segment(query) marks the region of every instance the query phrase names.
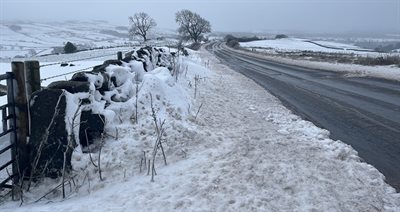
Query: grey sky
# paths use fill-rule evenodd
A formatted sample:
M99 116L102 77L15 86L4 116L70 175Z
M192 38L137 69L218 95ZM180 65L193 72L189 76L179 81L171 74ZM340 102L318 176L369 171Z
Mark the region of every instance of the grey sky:
M86 20L105 20L118 25L128 25L127 17L137 12L145 11L155 19L159 27L170 28L176 28L174 17L175 12L181 9L189 9L198 13L211 22L214 31L245 31L249 32L271 30L275 31L284 30L311 32L335 32L339 33L346 32L373 32L388 31L400 33L400 0L246 0L137 0L0 0L0 20L11 20L15 19L40 21L71 20L77 19Z

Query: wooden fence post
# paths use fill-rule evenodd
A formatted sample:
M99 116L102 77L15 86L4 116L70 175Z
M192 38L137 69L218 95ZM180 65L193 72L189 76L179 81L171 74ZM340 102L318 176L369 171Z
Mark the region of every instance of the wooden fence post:
M37 61L25 61L24 66L25 64L25 72L26 84L26 88L27 100L29 101L31 94L36 91L41 89L40 76L40 69L39 62Z
M26 90L26 94L27 102L29 105L29 101L32 94L34 92L41 89L40 74L40 66L38 61L26 61L24 62L25 68L25 74ZM28 113L28 135L29 137L31 130L30 121L30 114L29 107L27 107Z
M29 158L28 153L27 138L29 126L28 117L28 111L26 93L25 79L24 62L12 62L12 72L15 78L13 85L13 93L15 106L16 126L16 134L17 134L15 143L16 147L16 158L18 165L18 171L19 177L23 177L24 173L29 166Z
M122 52L118 51L120 52L117 52L117 58L118 60L122 60Z

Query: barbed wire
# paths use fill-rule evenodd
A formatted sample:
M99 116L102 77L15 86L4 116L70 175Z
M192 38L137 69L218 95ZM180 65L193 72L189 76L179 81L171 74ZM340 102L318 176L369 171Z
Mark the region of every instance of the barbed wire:
M44 78L40 80L41 82L51 79L59 77L64 76L75 73L91 69L97 66L98 65L94 66L93 66L77 70L61 74L52 76L50 77Z
M115 53L111 53L113 54L108 54L104 55L96 56L84 58L82 58L71 60L64 61L60 62L52 63L48 64L40 65L40 67L44 67L48 66L59 65L63 63L68 63L80 61L91 59L99 58L104 57L115 55ZM130 50L123 52L123 54L125 54L133 51L134 50Z

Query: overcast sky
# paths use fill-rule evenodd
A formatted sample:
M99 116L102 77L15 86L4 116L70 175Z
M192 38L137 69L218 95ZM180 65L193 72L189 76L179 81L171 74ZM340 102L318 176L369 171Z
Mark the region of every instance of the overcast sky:
M391 32L400 33L400 0L0 0L0 20L24 20L43 21L66 20L106 20L117 25L128 25L128 16L132 15L137 12L146 12L155 19L159 27L175 29L176 25L174 19L175 12L182 9L189 9L199 14L211 22L214 31L241 31L250 32L271 30L276 31L282 30L309 32L333 33L356 32Z

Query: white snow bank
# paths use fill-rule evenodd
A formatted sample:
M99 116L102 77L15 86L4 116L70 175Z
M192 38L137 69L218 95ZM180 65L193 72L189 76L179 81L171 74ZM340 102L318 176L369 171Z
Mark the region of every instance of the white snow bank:
M106 128L104 145L101 152L101 166L103 181L99 180L99 169L92 165L99 163L97 153L91 154L83 154L79 148L74 151L72 164L74 170L72 174L75 184L73 191L68 191L69 198L78 196L83 197L117 181L133 177L151 179L145 175L146 171L139 172L139 163L145 153L146 161L151 156L156 138L156 132L152 115L152 106L154 109L157 121L165 121L163 140L163 144L168 163L182 159L186 155L185 144L191 141L196 134L189 119L195 113L190 109L194 104L191 97L192 89L187 82L191 80L192 73L184 75L181 68L178 77L173 77L167 68L159 67L145 73L143 69L135 69L130 63L119 66L110 65L106 69L107 75L115 77L116 87L102 95L96 91L95 96L88 97L97 99L89 107L96 113L104 114L106 118ZM36 185L31 191L24 193L26 205L25 209L29 208L31 203L59 184L58 180L47 180L43 183ZM206 74L207 70L196 64L177 64L181 66L188 67L196 73ZM71 95L67 97L72 106L80 99L85 98L78 94ZM102 84L101 76L94 75L91 80L94 93L94 84ZM159 168L163 167L162 157L157 155L156 168L159 175ZM111 96L115 94L127 99L121 102L111 101ZM71 107L68 111L67 121L72 123L71 119L76 109ZM45 198L57 200L59 190ZM142 79L135 77L142 74ZM6 204L14 205L14 201ZM143 170L148 169L144 165Z

